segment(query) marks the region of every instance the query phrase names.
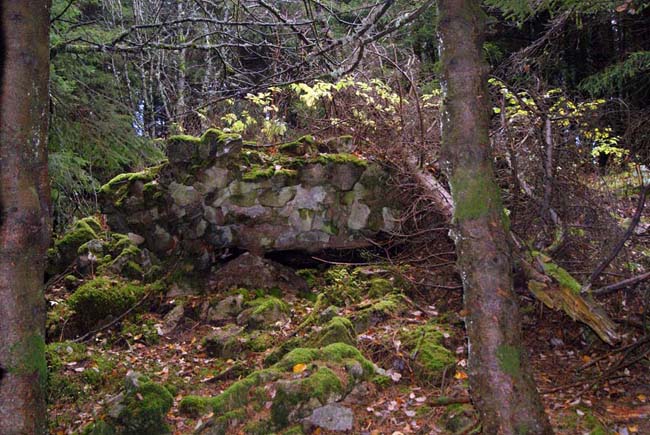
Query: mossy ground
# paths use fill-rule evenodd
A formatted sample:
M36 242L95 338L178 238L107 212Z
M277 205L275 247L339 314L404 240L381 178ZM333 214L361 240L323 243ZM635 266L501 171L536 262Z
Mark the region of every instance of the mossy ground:
M310 413L313 406L332 401L353 410L355 418L353 433L376 430L380 433L393 433L416 421L419 429L412 427L413 433L428 433L435 428L445 434L453 433L452 429L475 421L476 415L470 404L437 406L430 402L440 397L465 397L467 390L466 368L462 364L467 359L462 326L454 312L442 308L451 298L410 300L418 297L400 277L412 273L406 269L393 272L388 266L347 267L313 269L301 273L309 278L313 299L300 294L270 293L251 289L230 290L227 295L242 295L244 309L278 310L286 316L282 327L244 328L237 338L243 350L227 357L209 356L201 339L217 328L235 324L235 319L226 319L222 325L202 324L199 315L203 302L210 303L209 296L186 296L181 299L188 319L168 336L159 334L168 301L156 297L139 312L134 313L84 344L65 342L48 344L50 432L67 431L82 433L92 419L107 415L104 401L122 391L124 378L129 369L140 371L172 395L172 404L159 427L167 425L174 434L191 434L199 422L212 422L212 434L301 434L303 425L294 421ZM581 407L586 416L579 416L574 409L568 409L556 425L562 435L607 429L600 415ZM60 288L63 300L92 280L86 278ZM167 289L174 280L195 279L192 270L182 268L165 284ZM96 420L95 434L111 433L110 419ZM50 316L70 309L66 302L53 306ZM162 393L163 400L152 401L166 406L170 397ZM130 280L120 279L118 285L129 284ZM459 297L453 304L458 310L461 305ZM99 280L116 280L106 275ZM161 416L159 407L151 413ZM535 309L528 315L537 318Z

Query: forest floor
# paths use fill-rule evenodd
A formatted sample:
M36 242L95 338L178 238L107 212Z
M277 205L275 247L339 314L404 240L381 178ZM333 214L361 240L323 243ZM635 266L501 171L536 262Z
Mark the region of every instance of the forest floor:
M366 358L385 370L382 377L363 383L364 388L347 396L343 404L354 412L353 434L460 434L479 433L478 418L469 400L466 367L467 348L462 321L461 290L436 290L425 292L400 289L399 283L389 271L380 267L338 266L313 276L312 292L356 292L355 300L343 301L337 315L352 319L356 330L355 345ZM214 397L254 370L269 366L268 357L284 343L297 337L307 340L323 326L299 327L317 308L313 298L305 298L297 294L285 294L281 297L289 306L288 315L260 328L256 346L243 346L225 357L208 351L205 338L236 323L235 316L210 323L186 314L204 304L207 296L183 296L186 316L168 333L160 332L178 298L160 298L147 310L95 334L86 343L56 342L48 346L51 365L49 403L51 433L56 435L79 433L92 421L104 415L108 400L121 390L126 372L134 370L165 386L174 396L173 406L165 416L173 434L190 434L215 415L211 412L189 413L179 405L187 395ZM648 348L610 347L601 342L585 327L572 321L562 313L548 311L522 290L519 294L523 315L524 334L537 384L554 427L558 434L650 434L650 372L647 358ZM404 339L404 331L432 324L441 334L436 336L453 357L453 364L434 374L422 375L417 346ZM405 296L403 305L378 312L362 326L358 328L359 313L381 300L388 300L388 293L368 295L368 278L376 273L387 279L394 290ZM618 307L617 318L627 317L625 311L638 311L639 303L633 296L620 293L611 297L610 307ZM245 421L229 425L226 434L264 433L251 431ZM70 291L54 285L48 295L49 299L65 298ZM297 363L292 372L296 379L310 370ZM304 432L319 434L338 433L315 427ZM326 271L337 270L337 277L328 276ZM458 285L450 275L450 286ZM61 361L52 365L53 355Z

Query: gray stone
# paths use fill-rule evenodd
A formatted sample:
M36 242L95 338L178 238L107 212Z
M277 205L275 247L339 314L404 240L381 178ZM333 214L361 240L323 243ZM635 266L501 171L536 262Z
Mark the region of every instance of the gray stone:
M352 204L350 213L347 224L350 229L355 230L360 230L366 227L368 222L368 218L370 214L370 208L366 205L360 202L356 202Z
M315 210L320 208L326 195L325 189L321 186L315 186L311 188L305 188L301 185L298 185L294 199L290 203L294 209L308 209Z
M225 188L228 184L229 171L223 167L213 166L205 170L200 179L199 183L195 183L195 187L200 193L205 194L216 190Z
M127 235L129 239L134 245L138 246L144 243L145 242L145 238L138 234L137 234L130 232Z
M284 187L278 190L272 190L270 189L263 192L258 198L260 204L266 207L282 207L295 197L297 188L296 186L287 186L289 187Z
M244 297L240 294L225 297L216 303L215 305L209 304L203 317L206 322L218 322L225 319L236 317L243 309L243 305Z
M173 246L174 242L172 237L165 229L158 225L156 225L155 230L153 236L152 246L155 252L165 252Z
M354 415L352 409L336 404L329 404L324 406L314 409L311 415L305 420L308 424L332 431L340 431L340 432L352 430L354 422Z
M209 206L204 206L204 212L203 216L206 221L212 224L218 225L222 225L224 222L224 217L222 212L220 208L216 208Z
M282 311L278 305L272 305L262 310L260 310L255 307L248 308L238 315L236 320L238 325L246 326L249 329L267 329L279 323L284 323L288 321L288 315Z
M348 164L343 164L329 165L328 168L331 167L329 178L330 183L340 190L345 191L351 190L355 184L359 179L364 171L364 168L349 162Z
M203 196L192 186L188 186L174 182L171 182L169 186L169 192L175 204L181 207L184 207L196 203L201 202Z
M205 231L208 226L208 222L205 220L201 219L197 224L192 227L190 227L189 231L185 232L186 238L195 239L201 238L204 235Z
M182 319L185 313L184 307L182 303L179 303L171 310L164 316L160 330L162 335L166 335L170 333L177 327L179 323Z
M382 215L383 223L382 230L389 232L394 230L397 224L397 220L394 216L392 210L387 207L382 207Z
M223 358L233 358L238 356L244 349L244 341L237 339L245 329L229 323L226 327L217 329L205 338L204 342L204 346L207 354L212 357Z
M330 235L324 232L316 230L311 230L313 231L309 231L301 233L297 236L297 240L306 244L313 243L327 243L330 239Z

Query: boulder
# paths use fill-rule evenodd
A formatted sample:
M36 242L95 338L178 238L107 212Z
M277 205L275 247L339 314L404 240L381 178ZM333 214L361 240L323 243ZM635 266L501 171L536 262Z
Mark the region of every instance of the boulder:
M352 430L354 421L354 415L352 409L336 404L329 404L313 410L311 415L306 419L306 423L310 426L316 426L327 430L344 432Z

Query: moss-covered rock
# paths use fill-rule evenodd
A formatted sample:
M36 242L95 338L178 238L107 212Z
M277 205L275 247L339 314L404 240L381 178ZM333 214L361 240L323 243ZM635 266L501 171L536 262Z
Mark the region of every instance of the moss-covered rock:
M353 346L356 345L356 335L353 324L346 317L334 317L321 329L317 331L307 340L307 344L316 347L323 347L330 344L337 343L345 343Z
M196 396L186 396L180 401L179 406L179 410L181 414L186 415L192 417L198 417L208 412L210 408L210 400L207 398Z
M229 412L246 409L251 410L264 408L267 402L271 402L271 425L266 429L270 431L278 431L306 416L314 409L342 398L361 380L368 379L375 373L375 366L362 355L358 349L343 343L336 343L320 348L296 348L289 352L278 362L269 368L255 371L243 379L234 383L221 394L212 398L204 398L189 396L183 399L189 409L203 410L210 406L216 415L225 415ZM261 388L268 383L274 383L273 387ZM268 394L270 390L277 392L272 396ZM206 430L205 434L212 433Z
M293 141L279 145L278 150L282 153L287 154L293 156L302 156L308 154L316 153L318 150L314 137L310 135L305 135Z
M162 435L171 433L166 423L165 416L173 404L173 398L167 389L151 381L146 377L134 372L128 372L124 391L110 401L108 410L103 423L95 425L90 434L95 435L107 433L106 430L113 430L114 435Z
M271 409L271 417L274 424L278 427L285 427L291 422L295 422L305 417L316 407L342 399L344 389L343 385L337 375L330 369L326 367L318 367L314 373L304 379L277 381L276 386L276 392Z
M86 217L75 222L70 230L66 232L59 238L55 240L53 247L48 250L48 267L47 271L49 275L54 275L59 273L69 266L77 258L79 248L84 244L92 240L99 239L102 231L101 225L97 219L93 217Z
M255 329L266 326L271 326L277 322L286 321L289 312L289 308L287 304L278 298L273 296L264 296L253 300L248 303L249 308L245 309L237 318L238 325L245 325L251 329Z
M72 294L68 300L69 307L74 311L74 317L83 329L87 330L96 326L109 316L116 316L123 313L137 303L145 294L145 286L136 282L125 282L121 280L104 277L99 277L82 285Z
M142 188L146 183L151 190L155 185L151 182L156 179L161 170L166 165L162 164L148 168L138 172L120 174L114 177L100 188L100 195L105 199L113 203L118 206L122 205L127 198L132 194L135 183ZM143 194L142 189L138 189L140 194Z
M393 293L379 299L374 300L366 306L361 308L353 315L352 320L357 333L361 332L375 325L380 322L398 314L405 310L406 306L402 295Z
M214 129L209 129L200 137L184 135L171 136L167 141L167 155L171 163L176 165L181 164L185 164L204 165L215 158L220 158L226 156L237 156L241 153L242 143L241 136L236 134L226 133L220 130Z
M230 324L223 328L217 329L204 338L203 345L208 355L213 357L222 358L236 358L245 349L246 341L242 338L243 328Z
M453 375L456 362L455 355L448 349L444 347L442 343L445 333L443 329L437 325L433 324L428 324L417 328L408 330L402 333L401 336L404 347L411 355L415 357L415 370L418 378L428 382L439 383L444 374L448 377Z
M385 278L376 277L371 279L369 283L368 296L374 298L379 298L396 291L391 281Z

